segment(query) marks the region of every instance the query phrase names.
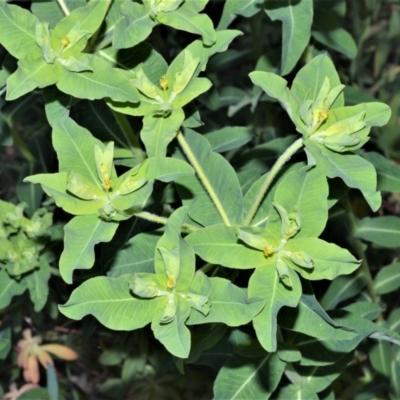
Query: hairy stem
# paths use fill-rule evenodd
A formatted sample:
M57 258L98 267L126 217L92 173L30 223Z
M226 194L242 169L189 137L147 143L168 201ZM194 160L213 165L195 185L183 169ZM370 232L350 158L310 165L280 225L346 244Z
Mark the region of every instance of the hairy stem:
M128 141L131 147L132 152L134 156L139 163L144 161L145 157L141 149L140 144L135 133L133 131L126 116L111 109L116 120L124 135Z
M57 0L58 3L64 14L67 16L70 14L70 10L68 8L66 4L66 0Z
M179 143L187 157L189 161L195 170L197 175L202 183L208 194L213 202L223 221L226 226L231 226L231 223L218 197L203 170L197 160L186 140L181 132L179 130L177 137Z
M303 139L299 138L290 146L286 150L278 159L273 166L269 173L266 177L257 195L255 200L250 209L245 221L245 225L250 225L260 205L272 183L279 172L284 165L303 145Z
M168 220L169 219L155 214L153 214L145 211L141 211L139 212L134 212L133 215L139 218L147 220L158 224L165 225L167 224ZM182 224L182 229L189 231L195 231L201 229L193 225L187 224Z

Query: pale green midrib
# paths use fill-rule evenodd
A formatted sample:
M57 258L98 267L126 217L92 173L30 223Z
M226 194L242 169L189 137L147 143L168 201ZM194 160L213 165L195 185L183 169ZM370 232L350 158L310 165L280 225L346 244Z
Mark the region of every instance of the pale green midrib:
M356 234L358 234L361 232L378 232L393 233L397 235L400 235L400 230L387 229L381 228L370 228L366 227L364 228L362 227L357 230Z
M290 13L290 17L292 28L290 31L289 42L289 44L291 44L293 39L294 30L295 30L294 28L296 24L295 25L295 21L293 13L293 7L291 1L292 0L289 0L289 3L288 8ZM288 61L289 55L287 52L287 57L286 62ZM289 45L288 48L289 50Z
M243 389L247 384L258 372L268 360L270 358L271 354L270 352L267 356L265 356L263 360L257 367L253 372L244 382L238 389L234 395L234 396L230 398L230 400L234 400L236 397Z

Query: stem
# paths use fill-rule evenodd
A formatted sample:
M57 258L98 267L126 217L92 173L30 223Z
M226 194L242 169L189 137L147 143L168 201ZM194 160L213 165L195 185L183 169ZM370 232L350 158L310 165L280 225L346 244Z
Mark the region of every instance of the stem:
M141 218L158 224L165 225L167 224L168 220L168 218L163 217L144 211L140 211L142 212L133 212L133 215L139 218ZM182 229L184 229L188 231L196 231L201 229L193 225L187 224L182 224Z
M57 0L58 3L64 14L67 16L71 13L70 12L66 4L65 0Z
M144 161L145 157L141 149L140 144L136 136L131 127L127 118L124 114L116 112L115 110L111 109L114 116L118 124L125 136L131 146L131 149L134 156L139 163Z
M373 280L368 263L367 258L365 254L361 240L353 237L353 241L357 255L361 262L360 268L362 272L365 276L367 280L367 287L368 293L374 303L378 303L378 297L375 292ZM350 226L351 232L354 234L357 228L356 220L353 213L348 195L345 195L342 199L342 203L344 207Z
M269 173L266 177L259 191L253 204L250 209L244 224L248 226L253 219L260 205L272 183L279 172L284 165L291 157L294 154L303 146L303 138L299 138L289 147L286 150L278 159L273 166Z
M187 142L182 133L178 130L177 137L179 143L187 157L189 161L195 170L199 178L210 197L214 204L222 219L226 226L231 226L231 223L218 197L210 183L207 177L204 173L201 167Z
M29 163L33 163L35 162L35 158L22 139L18 133L13 127L9 125L11 129L11 132L14 143L16 144L21 152L25 157L27 159Z

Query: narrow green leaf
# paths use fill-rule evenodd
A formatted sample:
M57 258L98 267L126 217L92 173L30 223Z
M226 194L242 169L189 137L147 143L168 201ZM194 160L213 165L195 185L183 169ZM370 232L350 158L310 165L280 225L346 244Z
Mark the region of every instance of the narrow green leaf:
M4 360L7 356L11 348L11 342L12 344L11 337L11 328L9 327L2 326L0 330L0 360ZM0 389L0 393L1 395L1 391Z
M97 277L87 280L71 293L70 298L66 304L59 306L61 313L71 319L79 320L88 315L93 315L101 323L109 329L127 331L142 328L151 322L154 308L159 299L144 300L138 299L131 294L128 283L130 276L124 275L118 278Z
M230 126L208 133L204 135L210 143L212 150L216 152L220 153L234 149L242 146L250 141L253 137L251 130L247 127L243 126Z
M363 219L358 223L355 234L356 237L373 243L379 246L391 248L396 248L400 247L400 218L393 216L384 216L372 218L367 217Z
M10 277L4 268L0 270L0 309L3 309L8 306L11 302L14 296L22 294L26 290L26 286L24 285L22 281L18 281Z
M262 9L264 4L263 0L226 0L220 20L217 28L218 30L225 29L229 26L231 22L235 19L237 15L241 15L249 18L256 14Z
M275 352L277 348L277 316L279 311L283 306L296 307L301 295L301 283L295 271L290 275L292 284L292 288L286 287L279 278L276 268L272 265L268 266L257 268L252 275L249 282L249 296L263 298L265 302L265 306L261 311L253 320L253 325L260 343L266 351Z
M24 282L29 291L31 299L34 305L35 312L40 312L45 305L48 297L49 290L49 286L48 282L50 278L51 274L50 269L48 264L41 262L40 269L36 269L31 273L24 277Z
M384 376L390 378L391 354L392 351L390 343L386 341L379 341L372 346L369 352L369 359L375 371Z
M282 22L283 31L282 36L282 55L281 74L286 75L290 73L300 58L310 39L311 33L311 27L313 19L313 4L312 0L301 0L297 1L291 0L287 0L281 1L273 0L266 3L265 11L270 18L274 21L278 20Z
M400 263L394 263L380 269L374 280L375 291L377 295L386 294L392 292L396 290L400 287Z
M72 283L73 271L77 269L90 269L95 261L94 246L101 242L109 242L113 237L119 223L103 221L98 215L89 215L87 216L79 216L75 217L65 225L64 249L60 259L60 273L65 282Z

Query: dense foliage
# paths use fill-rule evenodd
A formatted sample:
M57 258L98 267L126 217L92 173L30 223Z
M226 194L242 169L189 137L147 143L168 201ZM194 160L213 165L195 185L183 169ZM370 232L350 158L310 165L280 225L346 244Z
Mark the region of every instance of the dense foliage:
M343 0L52 0L12 1L0 0L0 142L1 146L0 207L0 388L8 399L261 399L398 399L400 395L400 309L397 305L400 285L400 188L398 108L400 4L379 0Z

